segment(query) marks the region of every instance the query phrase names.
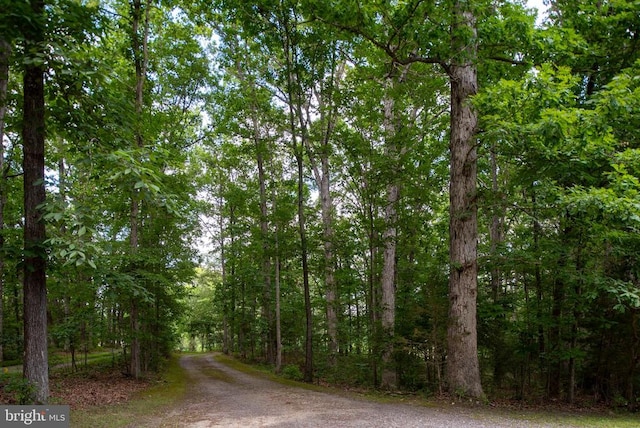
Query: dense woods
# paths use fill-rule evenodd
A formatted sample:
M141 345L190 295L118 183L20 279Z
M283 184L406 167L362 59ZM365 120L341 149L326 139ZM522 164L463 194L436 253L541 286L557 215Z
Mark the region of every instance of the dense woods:
M48 401L47 352L66 352L75 368L89 351L110 350L125 374L136 378L156 369L172 350L218 350L272 366L276 372L304 380L467 397L592 402L636 407L640 389L640 3L626 0L550 0L543 20L521 0L308 1L0 0L0 359L6 364L24 363L24 377L35 386L34 402Z

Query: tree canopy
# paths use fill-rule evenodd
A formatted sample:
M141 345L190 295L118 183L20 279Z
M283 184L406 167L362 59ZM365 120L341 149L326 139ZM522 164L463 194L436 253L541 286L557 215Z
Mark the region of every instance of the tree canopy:
M284 0L190 2L143 0L36 0L15 2L1 1L0 36L0 360L25 362L25 377L36 386L35 401L47 402L46 348L75 354L102 348L117 352L124 372L136 378L156 369L173 349L217 350L273 365L275 371L303 379L476 398L506 396L519 399L592 400L634 407L640 396L640 150L637 131L640 126L640 4L625 0L581 1L550 0L543 20L521 0L480 1Z

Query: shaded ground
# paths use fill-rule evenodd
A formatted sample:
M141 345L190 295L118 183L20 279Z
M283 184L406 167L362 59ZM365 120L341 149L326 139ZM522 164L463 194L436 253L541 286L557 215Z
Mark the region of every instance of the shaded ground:
M212 354L182 356L180 363L191 379L184 402L166 410L165 414L142 423L138 421L132 427L257 427L416 427L469 427L473 428L490 427L531 427L562 426L506 416L486 408L442 407L429 407L407 404L383 404L353 397L348 397L282 385L263 378L245 374L219 363Z
M84 372L70 375L55 375L50 378L51 390L51 401L68 404L72 410L85 409L97 406L111 405L127 402L139 392L149 387L151 383L149 380L135 380L124 376L117 370L110 371L95 371L88 374Z
M99 367L73 372L61 369L69 365L57 365L55 371L51 372L49 380L50 386L50 402L69 404L72 410L86 409L92 407L116 404L127 402L139 392L147 388L153 383L153 379L146 379L136 380L123 376L118 368L109 368ZM11 380L0 380L0 404L17 404L17 392L9 392L5 390L5 383L11 383ZM3 371L3 373L17 373L22 370L22 366L14 366ZM13 381L18 387L21 383L20 378L14 376Z
M115 354L111 351L91 353L86 357L79 353L76 362L77 371L72 369L70 354L61 352L50 355L49 360L51 365L49 370L50 400L52 404L62 403L70 405L72 410L86 409L91 407L118 404L128 401L137 394L155 383L156 379L150 378L135 380L129 377L124 376L120 367L113 365L113 360L120 354ZM14 390L21 385L20 378L23 369L21 365L15 365L0 368L0 404L17 404L16 400L19 393ZM14 389L13 393L4 389L10 383L8 390Z

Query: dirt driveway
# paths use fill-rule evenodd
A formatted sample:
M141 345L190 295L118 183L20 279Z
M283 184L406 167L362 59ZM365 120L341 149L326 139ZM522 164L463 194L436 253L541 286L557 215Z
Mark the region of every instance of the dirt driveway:
M180 361L191 379L184 402L175 408L169 409L165 415L148 423L148 427L304 427L365 427L369 428L410 427L447 427L458 428L462 427L487 428L502 427L509 428L520 427L524 428L561 425L546 425L524 419L510 419L505 416L492 413L490 409L448 408L437 408L399 404L382 404L362 399L286 386L258 377L245 374L230 368L216 361L212 354L183 356Z

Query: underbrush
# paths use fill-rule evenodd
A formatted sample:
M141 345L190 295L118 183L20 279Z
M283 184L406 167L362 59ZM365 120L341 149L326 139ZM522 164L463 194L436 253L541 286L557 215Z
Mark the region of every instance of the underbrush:
M21 372L11 372L6 368L4 368L0 377L0 404L28 404L34 401L35 395L35 387L23 378Z

